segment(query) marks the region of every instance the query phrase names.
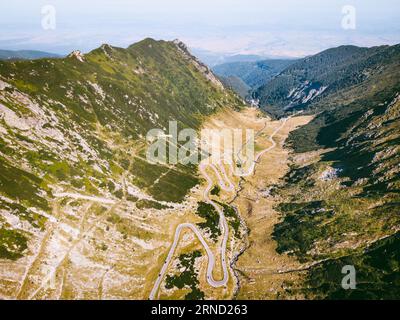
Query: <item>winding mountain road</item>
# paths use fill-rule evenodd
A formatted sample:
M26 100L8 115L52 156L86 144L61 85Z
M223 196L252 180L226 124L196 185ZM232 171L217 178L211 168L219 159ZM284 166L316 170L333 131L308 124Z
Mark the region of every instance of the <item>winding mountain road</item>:
M276 147L276 143L273 138L283 127L286 123L289 118L285 118L281 119L282 124L270 135L269 140L272 144L271 146L265 149L258 153L253 162L248 172L244 173L241 167L240 171L242 172L235 172L235 175L242 177L250 176L254 171L255 166L258 162L261 157L266 153L267 153ZM248 140L242 147L237 154L238 159L242 162L240 156L240 154L245 146L250 142ZM255 138L259 136L265 129L267 125L267 123L266 123L263 129L260 130L257 134ZM232 166L231 165L231 170L233 170Z
M208 257L207 276L207 281L209 285L215 288L223 286L228 282L228 273L226 261L226 250L229 233L229 230L227 222L223 212L220 207L209 198L209 193L214 184L213 180L206 171L207 167L210 167L215 173L218 180L218 183L221 189L228 192L234 192L235 188L233 184L229 179L227 175L223 164L219 162L219 167L223 175L224 179L222 177L217 168L214 164L209 164L201 163L199 167L201 173L205 178L207 180L208 184L203 193L204 201L214 207L220 216L219 222L220 227L223 231L223 239L220 246L221 262L223 270L223 278L220 280L215 280L212 273L215 265L215 257L209 246L196 226L190 223L184 223L179 225L176 229L173 242L167 257L155 282L149 297L150 301L154 299L174 254L179 241L180 236L183 229L187 228L193 231L205 249ZM254 169L256 164L263 155L276 147L276 143L273 139L276 134L281 130L289 118L284 118L281 125L275 130L269 138L272 145L258 153L253 162L249 171L245 173L235 174L242 177L251 175ZM266 129L268 122L266 122L265 126L257 133L256 138ZM237 154L240 160L239 154L249 142L248 140ZM235 173L231 163L229 164L231 172Z

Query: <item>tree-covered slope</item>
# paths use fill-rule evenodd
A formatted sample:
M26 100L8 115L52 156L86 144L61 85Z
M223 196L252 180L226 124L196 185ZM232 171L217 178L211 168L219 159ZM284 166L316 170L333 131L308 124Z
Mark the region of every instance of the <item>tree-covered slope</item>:
M219 76L219 77L221 81L224 85L225 87L230 89L237 93L238 95L244 99L245 99L251 89L243 80L236 76L232 76L226 77Z
M368 55L364 49L354 49L358 58L350 64L343 63L344 58L339 60L334 74L320 66L321 79L332 87L336 84L337 91L328 92L307 106L309 112L318 112L310 123L292 132L287 143L293 150L291 168L276 192L282 199L277 209L282 215L282 222L276 225L274 235L280 253L289 253L308 265L305 282L301 284L292 284L291 290L299 291L311 298L396 298L400 295L399 264L400 244L399 240L400 220L400 149L399 145L400 129L400 73L399 46L374 48ZM342 268L346 265L354 265L357 272L357 289L345 291L341 286ZM311 75L315 67L310 67L311 71L303 70L302 74ZM365 78L350 77L362 74ZM328 80L333 75L337 78Z
M260 86L263 85L287 67L297 60L294 60L268 59L270 60L266 60L251 62L246 61L244 62L238 62L226 63L213 67L213 71L218 75L222 77L238 77L252 89L256 89Z
M328 50L313 56L300 60L287 68L267 84L259 88L254 94L260 101L260 106L269 113L278 117L297 110L308 110L312 112L318 112L329 108L343 102L348 103L364 95L376 92L375 84L381 87L394 85L391 83L378 84L382 79L390 77L390 73L397 70L400 56L400 45L395 46L385 46L369 48L361 48L353 46L344 46Z

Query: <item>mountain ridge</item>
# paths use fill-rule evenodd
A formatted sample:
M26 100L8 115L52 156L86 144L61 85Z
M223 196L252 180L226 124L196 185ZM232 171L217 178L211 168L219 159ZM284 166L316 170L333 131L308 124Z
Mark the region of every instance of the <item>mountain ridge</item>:
M337 94L345 95L372 77L380 77L379 65L383 65L386 69L390 69L389 65L396 67L396 59L399 55L400 45L393 46L382 46L367 48L352 46L342 46L326 50L316 55L302 59L287 68L268 83L254 91L254 96L260 100L261 107L274 116L281 116L286 113L301 110L307 111L309 109L315 112L321 106L317 103L322 99L325 106L329 104L329 94L333 96ZM358 96L362 93L348 95Z
M194 60L175 43L146 39L125 49L104 45L84 55L76 51L64 58L14 61L0 61L0 212L0 258L13 261L34 254L36 243L45 233L48 223L56 218L52 209L55 204L63 208L56 195L78 193L98 199L108 198L116 202L126 198L130 206L150 210L154 208L172 208L183 202L188 191L200 182L194 166L164 166L152 164L146 161L146 133L153 128L167 129L170 120L177 120L179 128L199 128L204 118L223 108L242 108L244 104L241 99L225 89L209 70ZM12 229L17 225L24 225L23 229Z
M399 295L398 276L398 258L400 254L399 233L399 185L400 151L399 147L400 125L400 45L365 48L346 46L331 49L293 64L256 92L262 108L273 117L284 117L301 111L315 116L312 121L290 133L286 145L292 152L290 170L272 193L282 199L276 208L283 220L275 226L273 236L278 245L277 251L295 256L300 261L309 265L304 274L304 281L288 287L288 294L301 294L310 299L392 299ZM344 265L354 266L357 273L357 289L345 291L341 286L342 269Z

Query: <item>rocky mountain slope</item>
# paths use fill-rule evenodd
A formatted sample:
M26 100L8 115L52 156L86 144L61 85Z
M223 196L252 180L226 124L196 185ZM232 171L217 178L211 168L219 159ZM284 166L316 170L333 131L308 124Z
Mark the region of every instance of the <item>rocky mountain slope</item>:
M303 283L291 284L288 294L301 293L310 298L397 298L400 291L399 281L400 179L400 150L399 146L400 126L400 46L370 48L343 47L327 51L299 62L288 68L266 86L260 89L259 94L264 108L273 115L280 116L291 113L295 110L303 110L316 116L310 123L292 132L286 144L293 149L291 169L274 191L274 196L281 200L277 208L281 213L283 221L275 226L274 237L278 244L278 252L293 255L306 266ZM357 272L357 289L345 291L341 286L342 268L346 265L354 265Z
M85 55L76 50L66 58L17 61L0 61L0 298L61 298L66 299L147 298L165 258L162 253L169 248L175 226L190 219L218 239L217 216L203 211L200 199L202 191L197 189L200 179L193 166L151 164L145 160L145 134L152 128L168 129L168 120L177 120L179 128L200 128L204 119L222 109L239 109L244 105L241 99L223 85L208 67L192 56L183 43L146 39L125 49L105 45ZM314 119L291 133L285 145L292 150L290 169L282 180L261 193L268 203L274 203L282 218L272 229L278 253L292 255L303 267L285 272L296 272L295 281L286 283L281 297L336 298L395 298L399 296L400 221L399 217L400 163L400 46L360 48L345 45L293 63L256 91L262 108L273 117L287 116L299 111L314 115ZM208 290L196 276L204 274L206 258L194 238L183 236L183 252L172 268L185 270L179 275L169 274L163 293L189 285L193 291L179 293L179 297L202 298ZM357 272L357 289L346 291L341 287L342 267L353 264ZM241 225L239 217L232 215L230 222L235 233ZM233 120L223 113L215 125ZM234 290L234 280L230 277L229 289ZM236 127L243 122L240 117L233 122ZM210 297L223 296L215 291ZM264 238L259 243L261 255Z
M132 245L136 256L141 254L137 247L152 248L142 239L158 238L149 234L157 231L154 226L140 227L144 222L132 224L133 212L144 214L149 210L172 209L180 206L188 191L199 183L195 168L188 166L164 166L147 163L144 153L146 144L144 138L148 130L155 128L168 129L168 120L177 120L179 127L199 128L203 118L225 107L240 108L244 104L238 97L227 91L209 69L192 56L182 42L169 42L146 39L125 49L105 45L85 55L77 51L62 59L45 59L21 61L0 61L0 268L9 274L0 278L0 297L28 297L33 291L28 285L31 278L39 279L46 265L52 265L55 256L70 252L75 240L82 236L77 230L82 231L87 223L95 223L108 225L107 230L114 226L124 238L124 245L120 247L122 257L129 258L123 246ZM107 238L94 235L89 247L98 253L93 255L97 261L115 239L110 233ZM23 267L31 265L21 283ZM52 246L58 247L56 254L51 250ZM60 238L53 236L56 229ZM114 252L106 258L112 259Z
M364 95L371 95L388 86L394 85L398 79L396 79L400 49L400 45L395 46L385 46L369 48L361 48L353 46L344 46L327 50L316 55L300 60L287 68L270 82L257 90L254 94L260 101L260 105L271 114L278 117L288 112L299 110L308 110L312 112L316 112L333 107L342 102L349 103ZM390 81L387 83L380 83L383 81Z

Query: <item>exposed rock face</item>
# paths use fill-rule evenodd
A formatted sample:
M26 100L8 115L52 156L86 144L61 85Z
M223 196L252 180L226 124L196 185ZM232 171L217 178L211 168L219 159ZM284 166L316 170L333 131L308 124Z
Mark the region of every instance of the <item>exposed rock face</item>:
M222 89L224 88L223 84L221 82L214 74L208 66L207 66L190 53L190 52L185 44L181 41L177 39L172 42L179 48L179 50L182 52L187 56L201 73L210 81L215 85Z
M81 52L82 51L76 50L72 52L67 56L70 58L75 58L81 62L84 62L85 61L84 56Z
M284 219L275 226L274 237L278 244L278 252L290 252L300 260L311 264L306 275L306 282L297 287L314 289L301 290L308 298L349 299L355 298L378 299L399 297L400 287L390 285L398 276L398 264L400 253L400 205L400 104L399 100L400 74L400 45L366 49L352 49L349 57L342 49L329 51L340 55L325 56L321 54L305 60L294 68L279 76L280 81L272 81L267 91L281 94L273 105L266 107L274 112L279 110L283 115L303 108L316 116L310 123L292 132L287 142L298 155L294 156L290 169L277 193L284 200L277 207ZM346 292L340 284L343 265L353 265L357 271L357 276L368 284ZM287 103L291 98L294 103L285 110L279 102ZM308 78L321 80L316 88L316 82L303 79ZM322 92L322 83L331 85ZM332 64L333 69L327 68L326 63ZM294 84L289 82L295 78Z
M400 58L400 45L393 46L383 46L368 48L363 48L352 46L343 46L326 50L317 54L297 61L285 69L268 82L256 89L253 95L260 100L260 106L270 114L278 117L301 110L312 112L319 112L330 109L340 103L348 103L380 90L387 90L384 85L373 85L381 83L396 81L396 73L399 69L398 62Z
M154 165L146 160L147 142L144 138L149 130L156 128L167 129L170 120L174 120L184 127L198 129L202 124L199 114L208 116L223 106L237 108L244 105L237 97L205 78L201 72L174 43L147 39L125 49L104 45L84 55L76 50L66 58L25 61L0 61L0 298L39 299L43 298L96 299L103 297L118 299L147 299L146 289L151 281L143 270L157 267L160 256L169 245L169 233L183 214L196 206L196 199L187 195L199 182L195 166ZM55 281L56 291L46 286L50 278Z

